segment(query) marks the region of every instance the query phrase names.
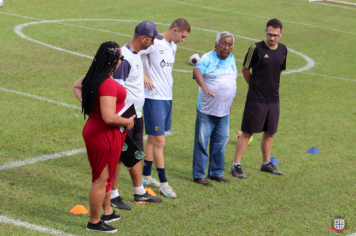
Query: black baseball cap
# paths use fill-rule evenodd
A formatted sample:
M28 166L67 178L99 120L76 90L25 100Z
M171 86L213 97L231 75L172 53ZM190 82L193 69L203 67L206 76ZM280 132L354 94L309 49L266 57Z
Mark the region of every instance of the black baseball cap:
M150 21L143 21L137 25L135 29L135 33L139 35L143 35L156 38L156 39L161 40L163 39L163 36L157 33L157 29L156 24Z

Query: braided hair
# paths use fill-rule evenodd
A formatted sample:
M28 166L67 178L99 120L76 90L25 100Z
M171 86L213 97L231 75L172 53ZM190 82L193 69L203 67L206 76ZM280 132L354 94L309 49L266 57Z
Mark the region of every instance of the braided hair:
M118 63L120 55L120 48L118 44L114 42L108 41L110 42L105 42L100 46L86 75L82 82L82 111L84 114L84 119L86 119L86 115L91 114L96 100L98 90L100 86L108 77L112 75Z

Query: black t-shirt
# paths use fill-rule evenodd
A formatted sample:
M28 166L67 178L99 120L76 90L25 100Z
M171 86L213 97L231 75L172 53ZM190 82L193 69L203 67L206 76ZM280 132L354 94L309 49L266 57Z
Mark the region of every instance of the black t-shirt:
M245 57L243 65L244 67L249 69L252 68L252 76L250 81L249 88L247 96L247 100L257 102L270 103L279 102L279 93L280 75L281 71L286 69L287 50L286 46L282 44L278 44L276 49L271 49L266 45L265 41L261 41L252 45L249 49Z

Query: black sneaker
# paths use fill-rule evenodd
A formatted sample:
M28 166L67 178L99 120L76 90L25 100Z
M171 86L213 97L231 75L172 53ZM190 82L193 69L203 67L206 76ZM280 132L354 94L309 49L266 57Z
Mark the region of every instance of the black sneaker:
M155 197L146 192L145 194L141 195L139 195L135 194L134 197L134 202L136 203L143 204L149 202L153 203L157 203L162 202L162 199L158 197Z
M116 213L114 210L113 213L110 215L102 215L101 220L105 222L106 223L108 223L116 221L121 219L120 215L116 214Z
M233 166L231 170L231 174L235 177L242 178L247 178L247 177L243 172L241 168L241 165L235 165L237 166Z
M273 174L282 175L282 172L276 169L276 168L271 162L267 163L269 164L263 165L263 163L260 170L264 172L268 172Z
M111 199L111 206L115 207L120 209L131 210L132 207L125 203L119 195L118 197Z
M96 224L93 224L89 222L86 228L86 230L96 231L101 232L109 233L113 233L117 232L117 229L109 225L107 225L104 221L100 221Z

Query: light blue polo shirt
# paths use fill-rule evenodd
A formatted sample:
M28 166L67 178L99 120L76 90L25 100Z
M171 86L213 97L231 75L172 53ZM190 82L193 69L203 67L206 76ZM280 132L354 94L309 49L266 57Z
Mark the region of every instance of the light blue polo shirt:
M231 53L224 61L219 58L214 50L203 55L199 62L197 64L195 68L199 69L203 76L204 81L207 87L215 94L215 98L207 94L202 91L201 87L199 87L198 99L197 104L197 110L205 114L218 117L223 117L229 114L230 108L232 104L234 97L236 93L236 79L238 74L237 72L235 58Z

